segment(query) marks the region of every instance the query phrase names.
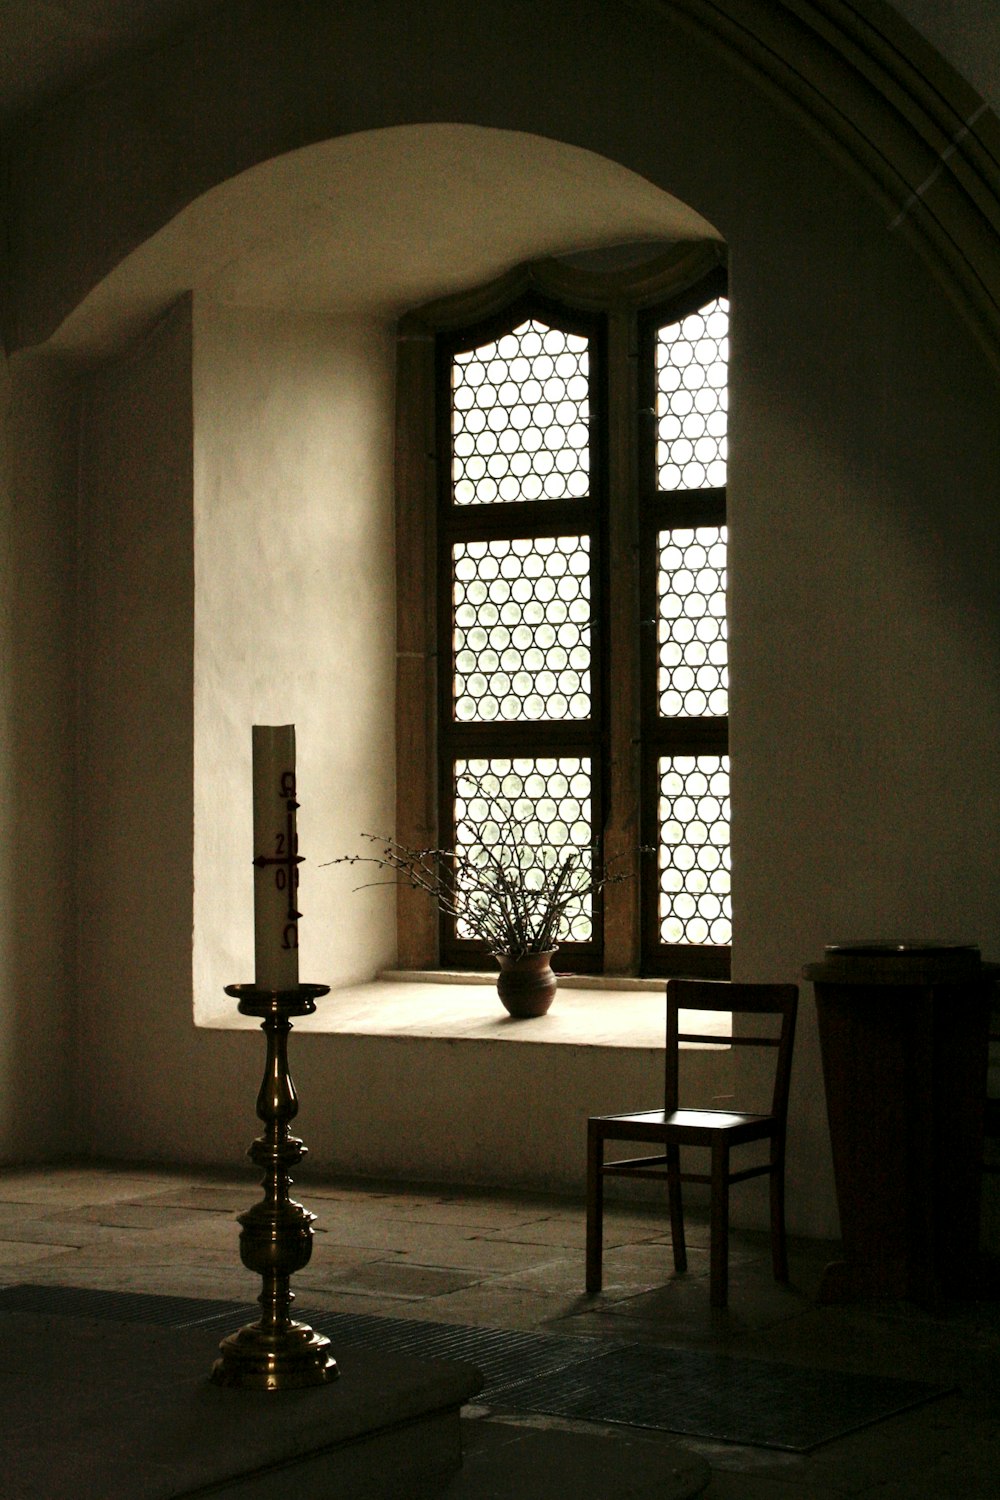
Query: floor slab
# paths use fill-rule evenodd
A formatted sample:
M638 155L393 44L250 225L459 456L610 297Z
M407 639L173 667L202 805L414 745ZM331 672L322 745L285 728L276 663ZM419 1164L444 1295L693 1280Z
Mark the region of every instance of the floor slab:
M791 1284L781 1288L772 1280L767 1237L736 1229L733 1234L730 1306L719 1312L708 1304L706 1217L693 1203L688 1213L689 1273L675 1277L663 1214L635 1204L608 1206L606 1226L608 1276L604 1293L590 1298L583 1292L582 1203L554 1196L379 1181L313 1179L296 1184L297 1196L319 1216L311 1264L295 1278L296 1312L374 1312L412 1319L655 1343L670 1347L920 1379L954 1379L955 1394L921 1412L894 1418L793 1459L758 1449L684 1439L677 1446L708 1464L707 1500L817 1500L850 1495L853 1500L977 1500L1000 1491L1000 1303L954 1303L933 1314L906 1302L819 1307L814 1294L835 1246L793 1239L790 1246ZM237 1215L260 1197L254 1172L74 1165L66 1168L0 1170L0 1280L149 1292L253 1302L260 1284L239 1262ZM486 1411L462 1421L463 1431L484 1434L499 1423L499 1413ZM483 1470L475 1500L487 1500L494 1479Z

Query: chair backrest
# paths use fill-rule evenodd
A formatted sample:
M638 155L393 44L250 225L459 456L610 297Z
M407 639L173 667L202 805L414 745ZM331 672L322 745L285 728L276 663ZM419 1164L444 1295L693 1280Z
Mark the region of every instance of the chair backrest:
M669 1112L679 1108L679 1042L771 1048L776 1052L771 1113L783 1122L787 1113L799 989L795 984L740 983L725 981L672 979L665 984L667 1005L665 1109ZM679 1013L682 1009L780 1017L780 1026L765 1035L733 1036L728 1038L679 1030Z

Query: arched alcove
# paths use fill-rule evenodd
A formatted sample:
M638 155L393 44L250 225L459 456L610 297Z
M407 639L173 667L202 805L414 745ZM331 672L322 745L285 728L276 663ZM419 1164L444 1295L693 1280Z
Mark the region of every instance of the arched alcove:
M459 124L432 123L392 127L337 137L261 162L204 193L121 261L74 309L47 343L63 355L97 360L123 348L185 294L222 306L392 320L409 307L488 281L523 261L625 243L696 241L720 238L717 230L693 209L649 181L597 153L524 132Z
M351 849L364 830L391 830L394 818L393 324L405 309L487 281L529 259L595 253L612 246L641 260L677 242L718 244L719 234L698 212L608 158L538 136L467 125L424 124L339 137L260 164L205 194L123 261L79 306L48 343L61 356L91 368L87 452L121 443L133 456L125 469L93 473L86 533L126 525L129 513L177 511L177 493L156 504L162 464L141 458L179 425L191 421L191 597L144 591L153 608L192 618L194 763L194 1013L207 1024L232 1016L224 989L252 945L245 859L250 723L295 721L298 725L303 789L300 834L310 863L304 884L303 960L341 985L368 979L395 957L394 902L386 891L352 897L344 870L317 876L315 864ZM128 722L142 738L156 706L146 701L151 665L136 656L109 680L103 666L116 647L98 634L86 648L86 675L119 698L132 677ZM96 601L115 591L115 563L89 537L82 554L98 571L84 597ZM138 760L123 749L118 775L130 784ZM351 909L330 921L332 887ZM163 663L164 634L149 637ZM180 628L173 650L189 649Z

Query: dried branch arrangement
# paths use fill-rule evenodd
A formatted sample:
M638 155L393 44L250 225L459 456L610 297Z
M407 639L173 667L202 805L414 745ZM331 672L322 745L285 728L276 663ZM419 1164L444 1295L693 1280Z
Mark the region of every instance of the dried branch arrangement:
M553 950L572 934L573 926L587 910L586 903L607 885L632 878L633 872L598 863L598 849L591 844L557 848L545 842L545 827L532 810L469 777L460 787L467 802L475 797L488 799L489 815L475 828L475 836L453 848L412 849L387 836L362 834L377 852L342 856L328 864L373 865L388 873L389 879L369 881L357 890L380 884L403 885L428 893L443 913L455 919L461 937L482 942L494 956L518 957Z

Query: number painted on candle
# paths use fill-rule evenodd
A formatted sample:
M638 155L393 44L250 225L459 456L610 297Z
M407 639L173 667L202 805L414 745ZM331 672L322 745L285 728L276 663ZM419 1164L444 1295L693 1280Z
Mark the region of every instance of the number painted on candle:
M290 989L298 983L297 942L299 872L297 867L300 860L296 823L297 812L294 726L254 726L252 731L255 892L255 953L257 986L266 989Z

